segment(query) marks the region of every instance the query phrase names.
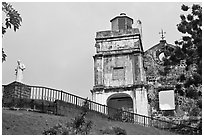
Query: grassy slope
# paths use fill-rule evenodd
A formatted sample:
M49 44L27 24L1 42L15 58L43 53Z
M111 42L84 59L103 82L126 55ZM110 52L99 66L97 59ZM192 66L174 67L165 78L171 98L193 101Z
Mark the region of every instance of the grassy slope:
M34 112L29 112L21 110L20 111L6 110L2 109L2 134L5 135L34 135L38 134L38 135L42 134L43 130L47 129L57 124L58 123L64 123L67 121L69 121L77 115L79 115L74 112L70 113L70 116L68 117L59 116L40 113ZM100 135L100 130L106 128L110 126L118 126L126 130L127 134L130 135L167 135L171 134L171 133L164 131L159 130L151 127L144 127L142 126L129 123L124 123L115 121L111 121L106 118L100 117L97 115L87 115L87 119L92 120L94 123L91 133L91 134Z

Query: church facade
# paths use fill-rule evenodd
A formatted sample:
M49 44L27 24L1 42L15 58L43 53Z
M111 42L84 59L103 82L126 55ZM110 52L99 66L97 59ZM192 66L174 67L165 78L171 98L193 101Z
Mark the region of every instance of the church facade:
M141 32L140 28L132 28L133 19L129 17L126 14L122 13L111 20L111 30L105 31L100 31L96 33L95 43L96 53L93 57L94 61L94 86L92 90L92 100L101 104L107 105L109 107L115 108L119 108L123 110L133 112L139 114L148 116L148 103L146 85L146 77L143 60L144 53L142 43L141 36ZM111 110L107 110L107 113L112 114Z

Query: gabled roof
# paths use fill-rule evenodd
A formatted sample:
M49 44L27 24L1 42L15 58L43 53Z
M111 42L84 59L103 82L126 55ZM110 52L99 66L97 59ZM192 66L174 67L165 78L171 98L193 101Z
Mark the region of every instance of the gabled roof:
M165 41L167 40L160 40L160 43L157 44L145 51L146 54L147 52L154 49L158 47L168 46L173 47L177 47L175 45L169 44Z

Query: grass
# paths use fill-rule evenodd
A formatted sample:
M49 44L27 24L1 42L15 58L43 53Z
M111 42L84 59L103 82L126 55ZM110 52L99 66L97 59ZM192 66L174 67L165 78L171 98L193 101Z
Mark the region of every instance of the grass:
M2 134L5 135L42 135L42 132L54 126L59 123L63 124L72 119L80 113L77 112L69 112L69 116L59 116L48 114L33 112L22 110L14 111L16 110L10 110L2 109ZM101 130L107 129L105 128L115 126L125 129L128 135L172 135L172 133L165 131L159 130L155 128L151 127L144 127L140 125L130 123L126 123L115 121L108 120L107 118L103 117L98 114L97 115L89 114L88 112L87 118L88 120L92 120L93 122L93 126L90 134L94 135L98 135L102 134Z

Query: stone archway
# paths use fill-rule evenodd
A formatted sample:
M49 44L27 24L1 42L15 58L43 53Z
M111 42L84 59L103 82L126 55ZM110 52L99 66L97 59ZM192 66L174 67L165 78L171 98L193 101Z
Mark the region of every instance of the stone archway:
M109 115L114 115L116 112L115 109L121 109L124 111L134 112L132 111L134 111L133 106L134 106L133 104L133 100L130 95L129 95L125 93L117 93L115 94L114 94L108 97L107 102L107 106L109 107L108 112ZM112 108L116 108L114 109L110 109Z

